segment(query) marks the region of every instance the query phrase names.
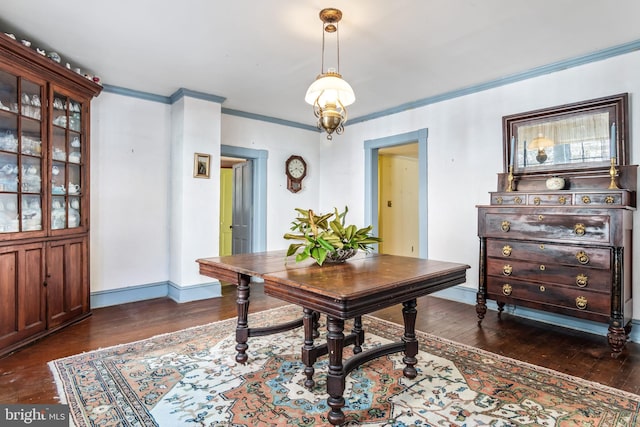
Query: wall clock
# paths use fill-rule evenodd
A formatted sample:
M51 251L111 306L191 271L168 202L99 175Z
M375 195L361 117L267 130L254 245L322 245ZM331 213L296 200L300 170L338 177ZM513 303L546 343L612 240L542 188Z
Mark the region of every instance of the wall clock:
M306 177L307 171L307 167L306 163L302 157L295 155L291 155L285 163L285 171L287 178L287 189L292 192L296 193L302 189L302 180Z

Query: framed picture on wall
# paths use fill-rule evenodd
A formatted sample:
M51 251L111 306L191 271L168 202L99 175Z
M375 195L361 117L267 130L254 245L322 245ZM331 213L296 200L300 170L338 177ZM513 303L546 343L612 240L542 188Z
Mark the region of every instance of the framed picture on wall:
M194 178L210 178L210 154L194 153Z

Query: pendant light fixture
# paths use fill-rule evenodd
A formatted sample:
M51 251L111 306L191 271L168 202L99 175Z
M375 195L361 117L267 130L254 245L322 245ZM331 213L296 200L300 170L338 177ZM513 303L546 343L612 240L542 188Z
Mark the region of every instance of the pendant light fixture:
M326 131L328 140L332 139L332 133L342 134L348 117L346 107L355 101L355 95L350 85L341 77L339 66L340 60L338 23L342 17L342 12L334 8L322 9L319 15L323 27L321 72L307 90L305 101L313 107L314 113L318 120L317 125L320 130ZM325 45L325 37L326 33L335 34L337 50L337 68L330 67L325 71L324 67Z

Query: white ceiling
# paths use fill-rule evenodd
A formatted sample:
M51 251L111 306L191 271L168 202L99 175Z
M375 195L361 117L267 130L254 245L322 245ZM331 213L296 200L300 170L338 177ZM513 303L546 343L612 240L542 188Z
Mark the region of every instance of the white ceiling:
M3 0L0 4L0 29L32 41L34 46L58 52L65 61L100 76L105 84L165 96L183 88L227 98L222 107L315 126L312 110L303 100L306 89L320 71L322 26L317 14L323 7L336 7L344 11L340 27L341 72L356 92L356 103L349 108L350 118L363 117L416 101L525 72L544 65L581 57L615 46L640 40L640 1L636 0L310 0L118 0L98 1L76 0ZM330 66L334 55L327 55Z

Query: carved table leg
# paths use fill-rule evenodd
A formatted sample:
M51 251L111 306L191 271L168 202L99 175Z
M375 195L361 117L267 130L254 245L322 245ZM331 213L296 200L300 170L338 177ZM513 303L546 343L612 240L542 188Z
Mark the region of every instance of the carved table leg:
M352 332L356 335L355 340L353 351L354 355L362 352L362 345L364 341L364 331L362 327L362 316L358 316L354 318L354 323Z
M329 356L329 367L327 375L327 391L329 395L327 402L331 409L328 414L328 420L333 425L340 425L344 423L345 417L342 408L346 404L343 396L345 385L345 375L342 357L344 345L344 320L327 315L327 340Z
M321 314L318 312L313 312L313 338L316 339L320 337L319 328L319 322Z
M243 364L247 362L248 358L246 351L249 348L247 343L249 334L248 323L249 300L250 292L250 276L242 274L238 274L237 297L237 313L238 317L236 331L236 349L237 353L235 359L237 363Z
M417 372L415 366L417 362L417 358L415 357L418 353L418 341L415 334L415 326L417 313L416 306L416 298L403 303L404 333L402 339L405 347L403 361L406 365L403 370L404 376L411 379L416 378Z
M313 376L315 371L313 366L316 360L316 354L314 351L314 334L317 330L318 320L319 314L308 308L304 308L303 311L304 343L302 350L302 360L305 365L304 371L306 379L303 385L309 389L313 388L314 384Z

